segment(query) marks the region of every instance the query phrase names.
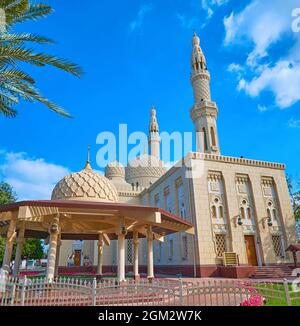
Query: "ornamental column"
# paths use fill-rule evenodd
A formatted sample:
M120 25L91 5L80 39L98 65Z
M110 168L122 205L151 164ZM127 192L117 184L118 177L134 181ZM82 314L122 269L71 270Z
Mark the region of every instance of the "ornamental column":
M53 221L49 229L49 235L50 233L49 242L48 261L47 268L47 272L46 276L48 280L52 280L54 278L55 270L55 266L57 250L57 246L59 233L59 215L55 216L57 217L54 217Z
M19 269L21 262L23 246L25 241L25 223L23 222L20 228L18 233L17 244L14 267L13 274L14 277L17 277L19 273Z
M148 251L148 267L147 265L148 271L148 279L150 279L150 280L154 278L154 272L153 255L153 238L152 227L150 224L147 229L147 233Z
M140 278L139 271L139 243L138 232L134 231L136 232L133 232L133 236L134 250L134 262L133 267L134 279L137 280Z
M61 238L61 234L58 235L57 248L56 254L55 269L55 276L58 276L59 270L60 253L61 248L62 244Z
M121 234L123 233L119 234L118 235L118 281L121 282L125 281L125 234Z
M7 233L6 244L5 250L2 267L3 271L7 274L9 274L10 270L11 256L12 258L13 243L15 238L16 232L16 219L11 219L10 222Z
M103 234L99 234L98 241L98 260L97 271L97 275L102 275L103 273L103 249L104 247Z

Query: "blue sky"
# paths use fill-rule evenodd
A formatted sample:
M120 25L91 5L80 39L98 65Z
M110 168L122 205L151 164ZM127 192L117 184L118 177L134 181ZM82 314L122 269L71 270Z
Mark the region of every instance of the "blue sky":
M288 173L299 176L300 96L300 34L292 31L293 22L292 11L300 5L298 0L244 0L160 0L100 1L66 0L62 1L48 1L56 11L47 19L19 26L19 30L37 32L57 40L57 45L44 47L48 52L69 58L82 66L86 73L80 80L54 69L25 68L37 78L41 92L73 114L74 119L64 119L38 104L21 103L18 118L10 120L0 117L1 134L0 147L0 172L3 178L12 184L21 198L48 198L53 185L68 172L81 170L86 157L87 144L91 144L94 167L96 153L100 146L96 144L96 135L103 131L117 132L119 123L127 123L129 131L147 131L151 105L155 104L161 131L194 131L189 111L193 103L193 94L189 79L190 71L191 39L194 29L199 34L212 79L211 83L212 97L219 107L218 129L222 154L286 163Z

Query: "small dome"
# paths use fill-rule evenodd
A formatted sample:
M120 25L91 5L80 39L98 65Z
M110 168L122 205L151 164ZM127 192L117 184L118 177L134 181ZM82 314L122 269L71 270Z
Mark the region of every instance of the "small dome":
M118 161L114 161L114 162L108 164L105 170L105 176L109 179L120 178L125 179L125 169L123 165L119 162Z
M115 187L106 177L101 174L96 172L91 169L89 163L82 171L65 176L62 180L58 182L53 190L51 200L86 200L108 202L118 202L118 195L117 191Z

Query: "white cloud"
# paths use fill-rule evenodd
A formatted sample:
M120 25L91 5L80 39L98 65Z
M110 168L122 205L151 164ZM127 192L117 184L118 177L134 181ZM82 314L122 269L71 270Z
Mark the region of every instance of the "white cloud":
M228 3L229 0L202 0L201 3L202 9L206 11L207 13L207 17L210 18L213 16L215 9L216 8L221 6L227 3Z
M278 61L274 67L265 67L258 77L254 77L251 81L247 82L242 79L240 82L240 89L243 89L249 95L253 97L257 97L262 91L269 90L273 92L275 97L275 101L277 105L281 108L285 108L289 107L295 103L300 100L300 94L299 90L300 80L300 63L293 65L287 61Z
M130 31L132 32L141 28L144 22L144 21L146 14L151 12L154 8L153 4L149 3L151 4L145 4L141 5L136 17L133 21L130 22Z
M68 169L62 166L47 162L43 159L39 158L39 159L30 158L26 153L1 152L1 161L3 161L0 166L0 172L4 180L12 186L16 192L19 200L32 199L50 199L53 188L58 181L66 175L70 173Z
M267 111L269 109L264 105L258 105L258 107L257 107L259 112L261 112L262 113Z
M292 29L293 19L292 15L293 9L299 5L298 0L275 0L271 1L267 0L252 0L248 6L238 13L232 12L229 16L224 18L225 34L224 46L247 46L242 49L250 49L244 66L245 70L245 76L239 71L238 78L238 89L243 90L252 97L258 97L262 91L270 91L274 94L275 104L281 108L286 108L294 104L300 100L300 94L298 85L300 85L300 33L293 33ZM282 51L270 54L272 47L287 39L288 36L292 42L290 49L286 44Z
M291 118L288 123L288 126L291 128L300 128L300 120L296 120L293 118Z
M192 17L190 18L183 14L177 13L176 16L180 23L182 27L189 29L197 27L200 21L198 17Z

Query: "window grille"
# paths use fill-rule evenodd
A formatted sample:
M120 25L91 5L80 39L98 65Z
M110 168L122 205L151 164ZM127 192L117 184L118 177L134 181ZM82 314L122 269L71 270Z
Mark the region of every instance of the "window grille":
M282 257L283 255L282 244L281 240L281 236L273 235L272 238L274 252L277 258L278 257Z
M225 235L221 234L216 234L215 237L216 249L217 257L221 258L222 256L223 258L223 253L226 252L226 240Z
M185 260L188 258L188 241L187 236L183 236L182 239L182 259Z

